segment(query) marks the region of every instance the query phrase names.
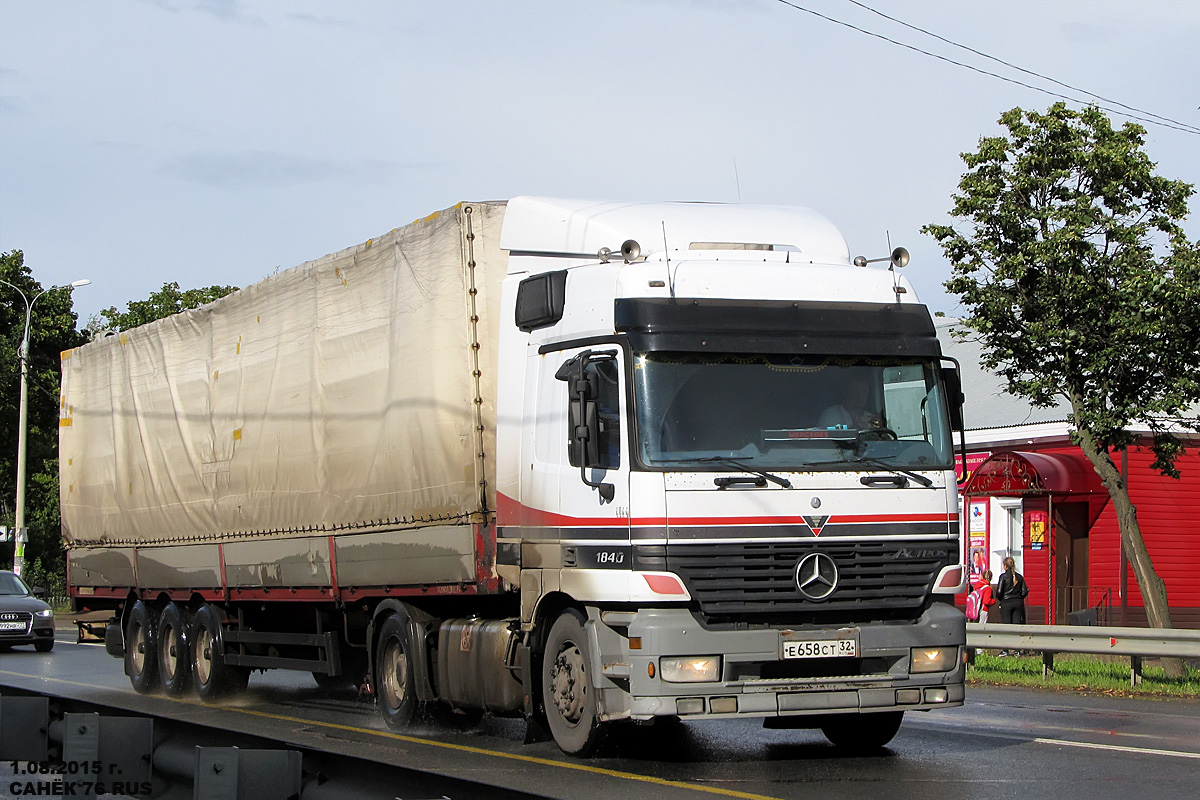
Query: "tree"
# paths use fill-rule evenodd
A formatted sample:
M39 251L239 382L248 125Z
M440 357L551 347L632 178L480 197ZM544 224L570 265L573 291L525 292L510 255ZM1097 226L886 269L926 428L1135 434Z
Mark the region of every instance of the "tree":
M237 290L235 286L212 286L181 291L177 282L166 282L160 290L151 294L147 300L129 302L125 311L119 311L113 306L101 311L89 320L88 329L93 335L106 330L119 332L151 322L188 309L193 309L216 300Z
M30 327L28 382L26 521L30 536L25 555L30 564L40 560L46 568L61 571L64 565L58 497L57 456L59 405L60 353L84 343L85 337L78 331L69 288L52 288L34 304ZM19 346L24 333L26 306L20 295L8 286L0 283L0 479L4 488L0 500L0 524L12 525L15 511L16 461L18 442L20 375ZM24 264L22 251L0 253L0 279L18 287L31 301L44 290Z
M1182 227L1193 186L1155 175L1155 165L1143 150L1145 129L1129 122L1116 131L1108 118L1095 107L1076 112L1057 102L1044 114L1015 108L999 118L1009 135L980 138L978 151L961 155L968 168L954 196L951 216L965 223L965 232L934 223L922 229L938 240L953 269L945 288L958 295L969 314L962 321L983 344L983 364L1006 379L1009 392L1044 408L1063 398L1069 403L1072 437L1095 468L1109 494L1152 627L1171 627L1165 586L1155 571L1140 530L1136 510L1113 454L1135 442L1134 427L1152 431L1155 465L1164 475L1179 477L1175 459L1184 451L1176 432L1200 428L1189 410L1200 400L1200 244L1189 241Z

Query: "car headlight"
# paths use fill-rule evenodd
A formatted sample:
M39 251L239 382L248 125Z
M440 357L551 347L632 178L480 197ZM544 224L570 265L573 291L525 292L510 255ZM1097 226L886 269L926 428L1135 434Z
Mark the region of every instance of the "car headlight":
M660 658L659 671L661 679L668 682L714 682L719 680L721 659L719 655L718 656L692 657Z
M946 672L952 670L957 664L958 649L955 645L951 647L929 648L913 648L911 652L909 673L923 673Z
M53 617L53 611L49 608L37 611L33 613L37 617L44 618Z

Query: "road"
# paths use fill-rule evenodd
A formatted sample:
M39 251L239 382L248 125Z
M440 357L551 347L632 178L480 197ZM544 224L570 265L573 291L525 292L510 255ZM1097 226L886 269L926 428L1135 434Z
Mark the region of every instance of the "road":
M317 688L310 676L279 672L253 675L247 694L231 705L215 707L188 700L134 694L119 664L96 644L73 644L73 635L45 656L25 647L0 656L0 690L6 685L188 720L217 729L269 737L296 747L315 748L552 797L573 798L800 798L886 797L897 800L966 796L1106 800L1200 796L1200 701L1117 698L994 688L970 690L965 707L909 716L889 748L872 756L849 756L829 745L818 731L766 730L751 719L622 729L593 760L564 757L551 742L526 743L523 721L486 718L478 725L456 724L454 717L442 717L400 735L385 729L369 705L358 701L352 692L334 696Z

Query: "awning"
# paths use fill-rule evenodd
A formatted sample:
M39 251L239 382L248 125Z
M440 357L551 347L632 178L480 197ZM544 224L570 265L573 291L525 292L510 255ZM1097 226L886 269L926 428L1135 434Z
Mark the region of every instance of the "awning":
M1084 457L1053 453L1019 452L1003 452L992 455L975 470L961 492L966 496L1022 496L1037 495L1061 497L1070 496L1084 496L1107 493L1092 465Z

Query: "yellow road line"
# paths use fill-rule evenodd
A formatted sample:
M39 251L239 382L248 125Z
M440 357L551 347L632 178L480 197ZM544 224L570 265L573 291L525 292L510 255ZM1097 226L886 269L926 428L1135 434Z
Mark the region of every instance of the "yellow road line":
M160 697L159 699L206 708L236 712L268 719L349 732L360 733L392 740L440 748L601 775L622 779L748 800L781 800L769 796L704 785L683 782L592 766L444 742L371 729L294 717L232 706L210 705L194 700L183 698ZM112 689L103 686L57 678L19 673L0 669L0 675L7 674L32 679L52 682L93 689Z

